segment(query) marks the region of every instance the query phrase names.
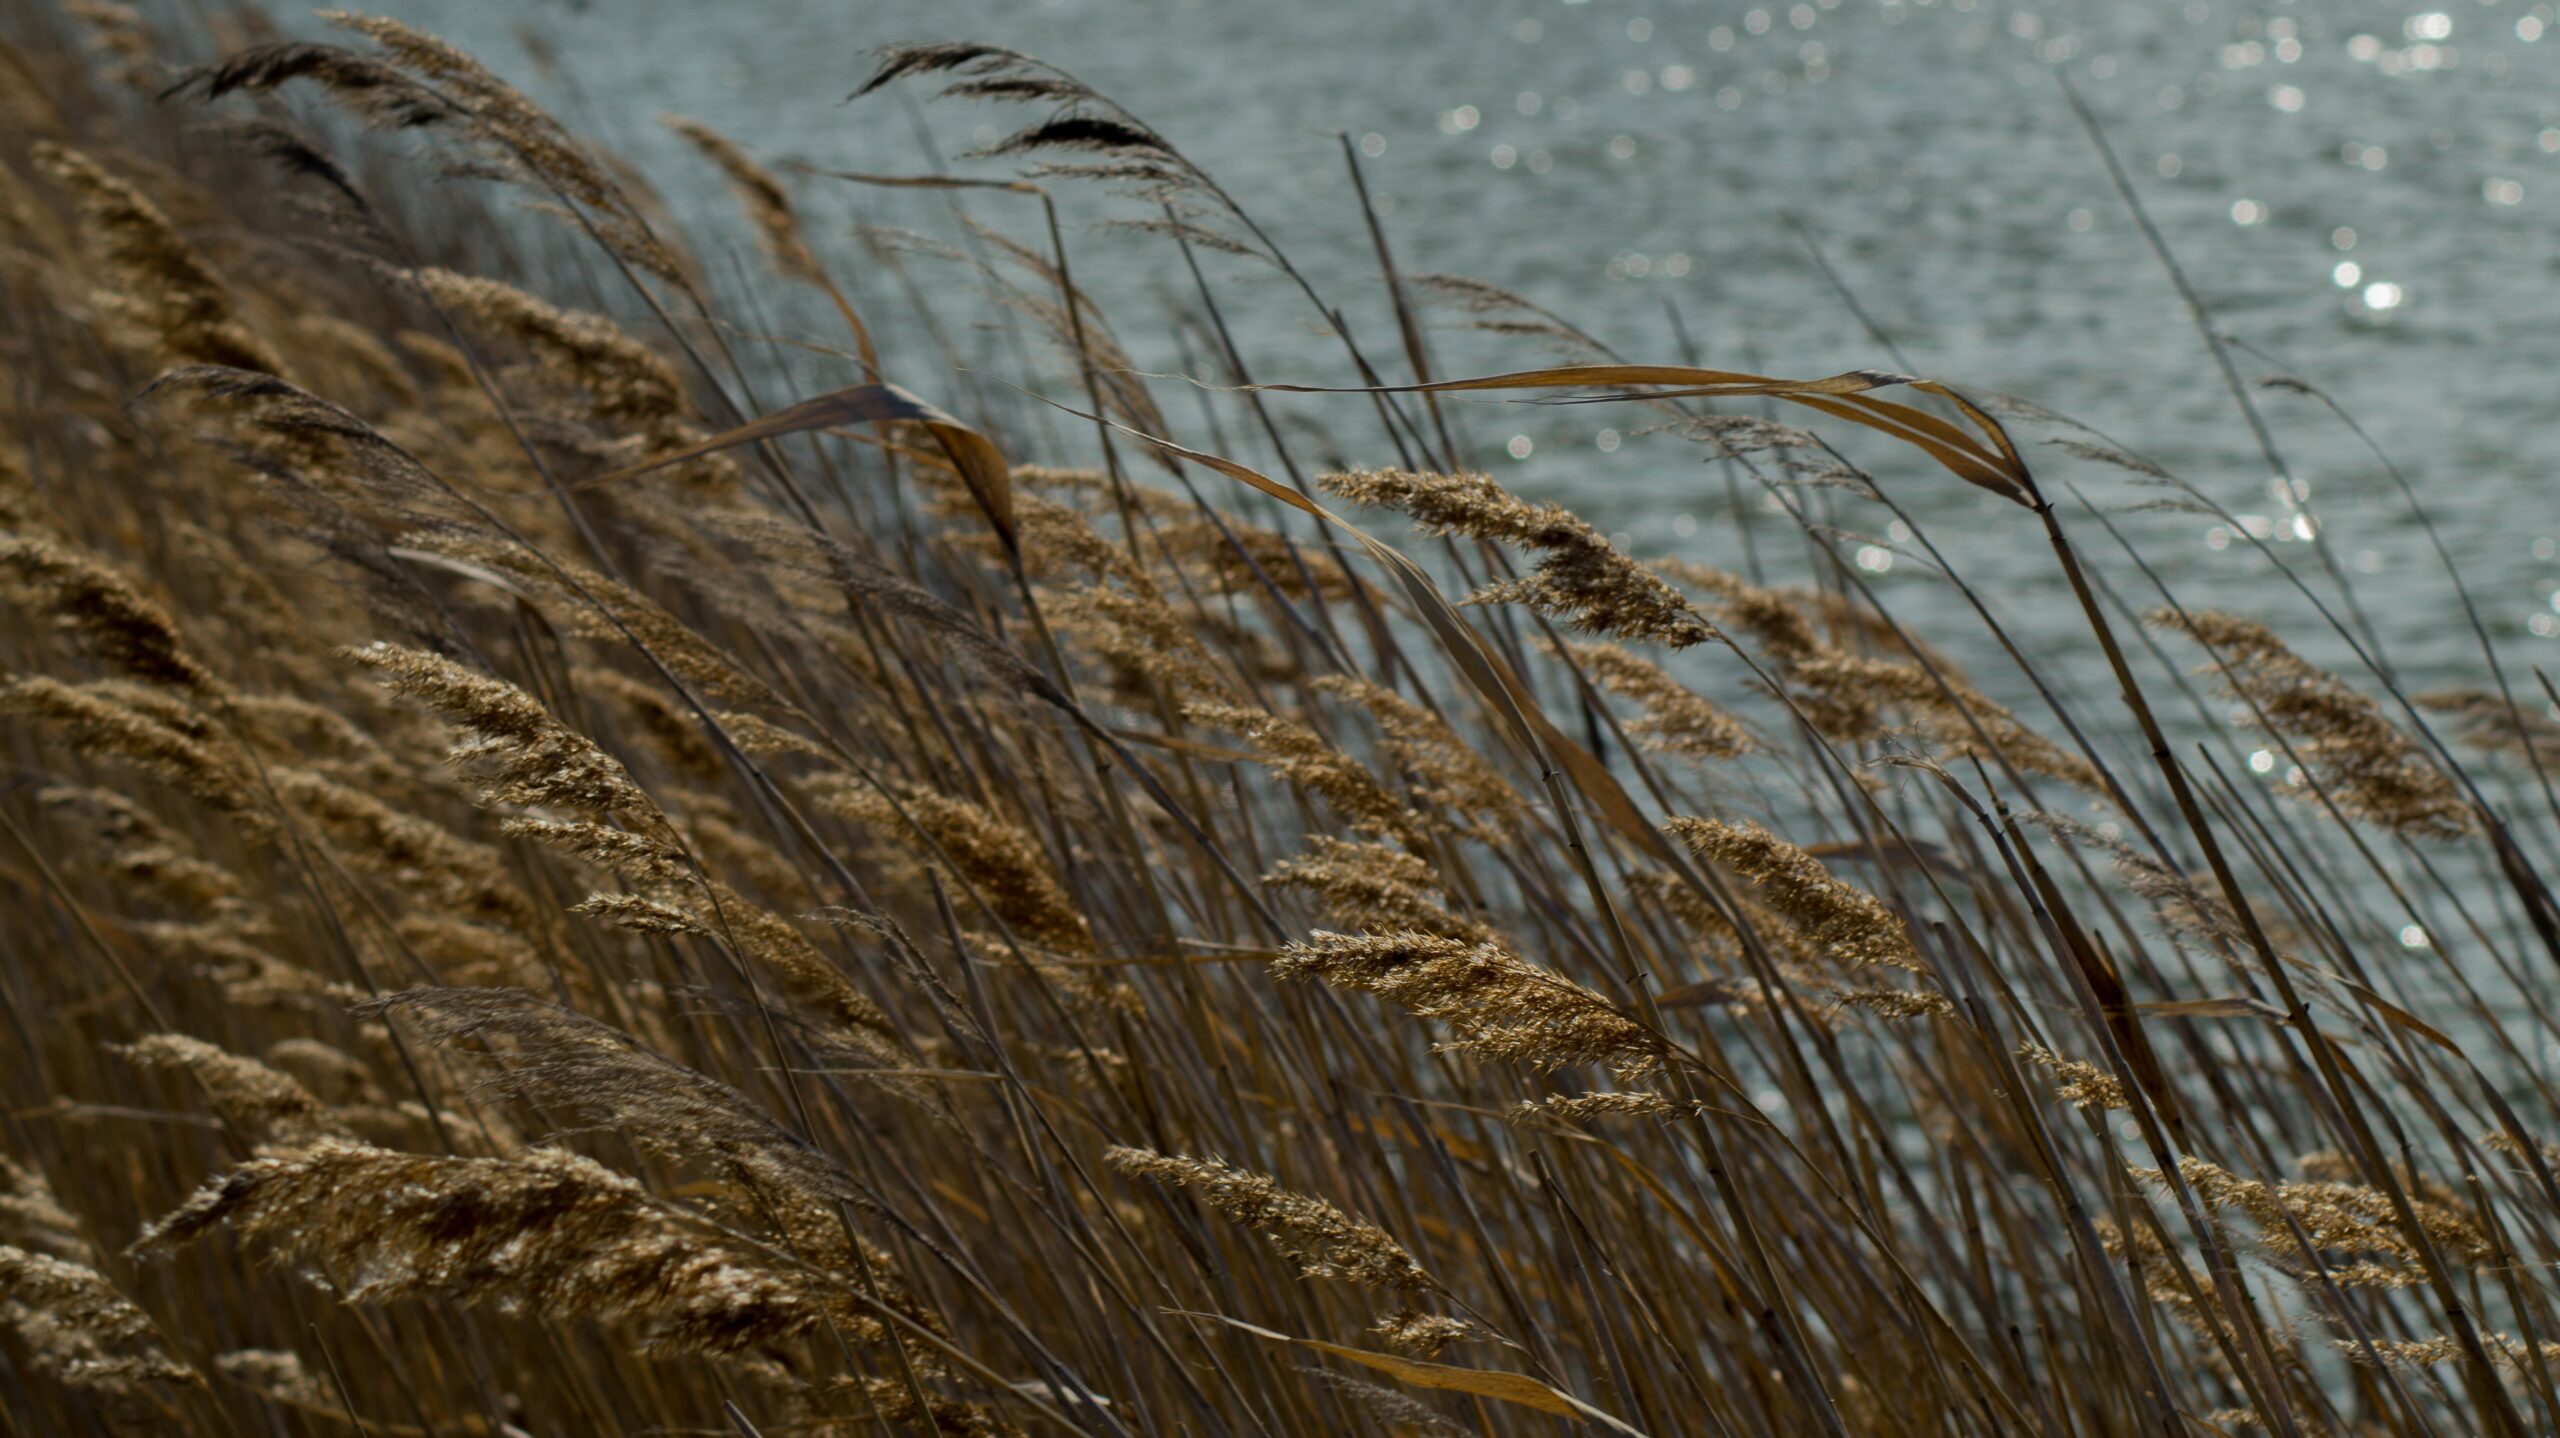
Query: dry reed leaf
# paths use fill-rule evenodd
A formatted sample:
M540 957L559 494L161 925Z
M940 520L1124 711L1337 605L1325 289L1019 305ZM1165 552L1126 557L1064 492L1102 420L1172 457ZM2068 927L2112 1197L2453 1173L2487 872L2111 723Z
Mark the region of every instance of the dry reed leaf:
M1462 1393L1527 1407L1550 1414L1589 1423L1630 1438L1646 1438L1642 1431L1573 1395L1524 1374L1447 1365L1293 1336L1219 1314L1191 1313L1183 1315L1220 1323L1269 1341L1304 1348L1366 1366L1414 1386Z
M1773 397L1794 402L1879 431L1919 448L1960 478L2031 509L2039 502L2027 467L1999 421L1942 382L1874 371L1854 371L1815 380L1791 380L1745 373L1678 366L1599 364L1548 368L1416 385L1347 387L1264 384L1253 388L1292 393L1449 393L1527 389L1643 387L1643 399ZM1915 407L1873 398L1871 391L1898 386L1948 399L1980 432L1976 436Z
M723 450L793 434L865 423L899 422L920 424L937 440L1009 552L1018 545L1009 465L996 445L984 435L895 384L877 383L847 388L809 399L670 452L598 477L594 484L626 479Z

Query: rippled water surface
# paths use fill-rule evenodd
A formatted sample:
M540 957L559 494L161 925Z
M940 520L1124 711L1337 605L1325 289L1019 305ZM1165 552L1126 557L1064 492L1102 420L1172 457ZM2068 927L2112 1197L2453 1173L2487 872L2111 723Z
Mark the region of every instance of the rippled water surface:
M2313 522L2270 494L2270 469L2062 95L2060 72L2084 94L2222 330L2329 389L2417 483L2509 653L2560 659L2551 469L2560 448L2560 25L2550 4L2002 3L1818 0L1807 3L1234 3L1164 0L601 1L585 8L422 0L393 8L524 75L519 26L536 28L559 54L563 78L538 88L644 166L686 211L725 201L709 173L654 126L663 110L704 118L768 157L910 174L992 136L1011 114L880 96L841 106L877 43L934 36L991 39L1056 61L1152 122L1241 196L1383 358L1396 344L1337 136L1358 146L1402 267L1469 275L1526 293L1635 358L1679 359L1679 324L1706 362L1796 375L1897 364L1810 260L1803 235L1817 237L1844 285L1914 370L2025 397L2080 419L2198 484L2310 576ZM1769 512L1738 521L1719 472L1624 409L1470 403L1462 419L1477 457L1523 491L1564 500L1645 551L1742 564L1801 579L1806 557ZM2255 392L2320 528L2413 688L2466 675L2450 588L2380 467L2312 398ZM2081 634L2030 517L1870 440L1851 444L2020 632L2061 645ZM2143 512L2122 521L2186 598L2272 618L2318 651L2308 610L2261 558L2208 517ZM1124 211L1082 196L1071 203L1075 258L1145 368L1177 368L1164 313L1190 282L1164 240L1082 228ZM1346 382L1346 363L1303 302L1248 265L1210 266L1260 377ZM1966 623L1873 505L1841 500L1839 523L1884 541L1861 554L1887 601L1934 633ZM814 203L834 236L858 220L955 233L942 199L845 189ZM2122 471L2041 449L2047 483L2115 509L2156 497ZM1330 427L1343 458L1391 459L1359 400L1288 399L1284 411ZM1449 329L1434 336L1448 371L1543 363L1528 344ZM971 305L951 305L960 345L999 365ZM1177 425L1200 412L1166 386ZM1019 226L1000 196L976 212ZM851 378L812 361L812 386ZM2274 364L2238 354L2246 381Z

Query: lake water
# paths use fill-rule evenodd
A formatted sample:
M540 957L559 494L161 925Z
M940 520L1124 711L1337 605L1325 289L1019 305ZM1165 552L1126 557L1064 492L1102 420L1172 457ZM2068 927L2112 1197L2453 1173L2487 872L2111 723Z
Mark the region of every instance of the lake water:
M2560 659L2552 476L2560 435L2560 17L2514 0L2318 4L1809 0L1805 3L1225 3L1221 0L877 0L859 5L622 0L585 6L410 0L388 8L526 76L517 27L534 26L561 55L565 79L531 86L644 167L688 214L728 202L707 170L655 127L660 111L693 114L770 158L911 174L925 168L916 119L952 154L1019 114L877 96L842 106L876 44L903 38L980 38L1042 55L1117 98L1218 175L1313 275L1382 359L1396 345L1336 134L1355 137L1404 269L1465 274L1528 294L1635 358L1676 360L1675 307L1706 363L1798 375L1896 365L1809 261L1798 222L1915 371L2029 398L2108 432L2240 512L2308 575L2313 555L2194 330L2065 104L2057 69L2084 94L2223 331L2300 369L2362 421L2424 493L2512 659ZM1521 491L1562 500L1645 551L1739 566L1743 540L1718 473L1668 437L1618 437L1627 409L1479 403L1464 410L1476 457ZM2311 399L2265 390L2259 400L2325 534L2413 687L2474 679L2448 585L2379 467ZM1852 442L2002 613L2033 639L2087 647L2030 517L1875 441ZM2315 620L2261 558L2202 516L2144 513L2125 522L2188 599L2267 618L2323 655ZM1169 243L1083 228L1116 212L1088 195L1071 202L1075 259L1144 368L1174 368L1161 297L1188 288ZM1260 377L1344 383L1347 366L1303 302L1248 265L1212 266ZM2012 694L1939 581L1879 548L1866 558L1886 599ZM953 233L942 198L846 189L813 197L823 239L860 220ZM1391 461L1360 400L1288 398L1283 410L1332 427L1351 459ZM2155 497L2118 471L2044 449L2042 474L2113 508ZM1434 336L1447 373L1545 363L1528 345L1449 329ZM1752 529L1774 576L1804 579L1807 557L1762 513ZM958 384L936 361L897 376L922 391ZM1841 524L1881 534L1888 517L1848 501ZM1035 235L1000 196L976 212ZM812 386L849 382L841 367L812 365ZM2141 582L2117 557L2107 566L2139 600ZM1199 411L1167 386L1177 424Z

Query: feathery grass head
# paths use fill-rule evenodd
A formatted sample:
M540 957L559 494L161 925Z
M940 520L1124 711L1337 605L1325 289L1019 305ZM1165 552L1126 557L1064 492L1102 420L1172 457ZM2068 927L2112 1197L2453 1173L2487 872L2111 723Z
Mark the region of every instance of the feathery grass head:
M147 899L185 913L210 915L233 909L247 902L249 889L242 877L201 857L186 840L129 798L100 787L55 785L39 792L38 804L59 823L99 849L108 872Z
M510 1159L420 1157L342 1141L325 1141L240 1165L146 1228L134 1247L138 1254L166 1253L227 1230L266 1256L327 1276L345 1301L366 1304L428 1299L458 1305L503 1304L542 1319L640 1323L645 1351L729 1353L776 1342L838 1320L849 1330L869 1322L859 1303L833 1281L648 1194L640 1185L581 1155L541 1149Z
M975 803L914 784L898 785L894 797L842 775L813 784L827 806L838 813L903 837L910 821L960 873L966 876L995 912L1029 941L1074 955L1092 952L1092 928L1034 835L1015 823Z
M578 1012L519 990L499 989L408 989L369 1004L366 1010L399 1018L438 1046L470 1043L486 1055L487 1085L559 1114L616 1126L653 1150L676 1158L707 1158L823 1206L859 1199L859 1189L839 1165L776 1123L742 1092L645 1047L629 1035Z
M86 757L130 766L252 824L257 824L255 780L246 758L200 714L138 685L112 680L73 685L45 675L15 677L0 687L0 711L24 716L57 732L69 746Z
M1443 883L1424 858L1384 845L1311 835L1305 852L1277 863L1263 881L1276 888L1303 892L1312 896L1327 922L1377 932L1421 932L1473 943L1495 938L1492 928L1478 920L1452 911L1437 897Z
M160 1033L115 1048L118 1053L140 1066L181 1070L191 1075L224 1120L262 1143L296 1146L324 1139L353 1137L328 1108L296 1079L265 1064L184 1034Z
M1251 743L1259 758L1287 781L1324 800L1356 832L1400 841L1417 848L1424 842L1421 817L1355 759L1332 746L1305 724L1274 714L1236 706L1204 703L1187 706L1185 716L1202 725L1239 735Z
M1368 713L1381 732L1388 757L1422 786L1421 798L1444 809L1492 823L1515 817L1522 807L1519 794L1480 751L1459 734L1445 718L1377 683L1347 675L1326 675L1313 680L1310 687L1354 705Z
M1300 1265L1303 1277L1342 1280L1373 1288L1436 1291L1440 1286L1404 1248L1378 1226L1348 1214L1324 1199L1289 1191L1271 1177L1238 1169L1221 1161L1166 1154L1140 1148L1116 1146L1105 1151L1105 1159L1122 1173L1194 1192L1227 1220L1259 1232Z
M1540 557L1530 576L1488 585L1469 598L1474 603L1519 603L1564 619L1582 631L1682 648L1721 637L1676 589L1648 567L1616 550L1594 527L1558 506L1521 501L1485 475L1422 473L1399 470L1355 470L1327 474L1319 480L1325 491L1355 502L1396 509L1410 516L1426 533L1460 535L1532 551Z
M383 676L387 688L430 709L466 731L470 738L448 751L448 760L476 776L489 802L537 807L555 805L593 813L656 816L656 807L634 783L621 763L569 728L524 691L435 654L381 642L341 651L343 657Z
M164 358L177 363L202 363L281 374L284 366L274 351L238 319L226 288L158 206L84 152L50 142L39 142L33 155L38 166L77 200L117 284L105 298L108 307L139 331Z
M163 607L96 558L41 536L0 535L0 566L28 609L47 615L102 660L138 679L211 698L223 692L221 682L190 654L174 620Z
M307 770L281 768L270 775L274 790L293 817L330 843L341 862L356 870L376 875L422 902L440 906L445 917L503 926L527 937L543 931L541 916L495 847L462 836L430 818L392 806L371 795Z
M200 1374L168 1353L158 1326L98 1270L77 1262L0 1243L0 1325L12 1329L27 1348L37 1370L71 1387L136 1398L150 1385L200 1383Z
M2411 836L2442 840L2460 837L2474 829L2474 819L2458 788L2417 743L2386 718L2377 703L2299 657L2265 626L2219 612L2161 609L2148 616L2154 626L2184 635L2205 646L2217 661L2207 667L2231 693L2249 702L2271 728L2284 736L2345 817L2371 821Z
M2179 1160L2179 1174L2208 1207L2240 1211L2254 1221L2269 1252L2287 1263L2309 1263L2295 1226L2321 1254L2335 1281L2345 1285L2390 1288L2416 1287L2424 1282L2418 1245L2402 1225L2390 1196L2378 1188L2335 1180L2273 1183L2243 1177L2205 1159L2191 1156ZM2446 1260L2468 1264L2487 1262L2497 1250L2472 1216L2449 1203L2422 1197L2410 1200L2420 1229ZM2136 1174L2161 1182L2158 1171L2136 1169Z
M780 180L750 157L736 142L699 121L669 114L660 121L711 161L723 172L744 202L748 215L777 270L790 278L824 284L825 270L802 232L795 205Z
M2019 1056L2053 1073L2058 1080L2055 1093L2076 1107L2119 1110L2130 1107L2129 1099L2121 1082L2111 1073L2095 1065L2065 1057L2040 1044L2030 1042L2020 1045Z
M1658 1068L1669 1052L1662 1039L1597 993L1527 962L1493 941L1473 943L1421 932L1351 935L1320 931L1284 947L1271 969L1281 978L1312 977L1338 989L1365 991L1445 1027L1451 1035L1443 1047L1544 1070L1585 1063L1602 1066L1623 1079L1638 1079Z
M1720 862L1749 881L1762 904L1797 928L1809 946L1832 962L1849 967L1878 964L1917 970L1923 967L1904 922L1874 897L1834 877L1818 859L1756 824L1675 816L1665 829L1701 857Z
M42 1172L0 1154L0 1242L79 1264L95 1264L96 1253L82 1232L78 1217L62 1206Z
M1627 733L1649 748L1703 760L1731 760L1755 748L1748 731L1732 715L1675 680L1658 665L1614 644L1583 643L1563 646L1563 652L1605 690L1636 701L1644 713L1626 726Z

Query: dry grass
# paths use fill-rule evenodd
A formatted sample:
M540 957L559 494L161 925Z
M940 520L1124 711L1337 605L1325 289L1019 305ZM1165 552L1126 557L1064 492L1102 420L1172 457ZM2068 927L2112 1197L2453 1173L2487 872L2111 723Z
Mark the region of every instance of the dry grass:
M967 254L885 236L838 255L799 174L693 122L671 121L746 207L680 217L480 63L399 23L341 17L342 43L173 44L121 7L0 0L0 739L16 772L0 820L0 1434L956 1433L2515 1434L2560 1430L2560 1107L2541 977L2560 956L2543 698L2495 667L2431 700L2485 750L2466 769L2379 664L2328 674L2262 626L2162 600L2160 624L2205 647L2208 701L2115 597L2148 576L2090 565L2003 430L1953 393L1866 372L1803 383L1676 368L1535 370L1466 386L1619 394L1781 501L1817 568L1772 583L1649 561L1472 469L1460 406L1405 392L1347 402L1216 392L1200 434L1176 434L1071 266L1050 191L1098 183L1145 201L1106 243L1214 252L1337 314L1237 198L1140 119L1040 61L978 44L892 50L874 77L1037 110L991 152L1027 177L948 190L972 221ZM1830 509L1960 479L2033 512L2115 687L2050 683L2005 634L1912 634L1840 565ZM1416 276L1376 302L1404 353L1345 353L1346 375L1433 373L1415 296L1454 302L1486 343L1606 351L1557 314L1481 282ZM967 391L949 315L1011 342L1012 381L1100 414L1093 429ZM1164 323L1251 374L1207 280ZM1319 447L1380 466L1314 475L1276 409L1353 425ZM772 293L734 295L685 239L766 257ZM844 392L776 411L781 375L828 352ZM2266 784L2230 762L2232 703L2282 764ZM361 129L396 129L501 192L466 189ZM1808 406L1823 437L1723 408L1762 395ZM353 117L327 148L283 122L289 98ZM827 331L806 351L758 342L776 312ZM1874 473L1813 447L1865 427Z

